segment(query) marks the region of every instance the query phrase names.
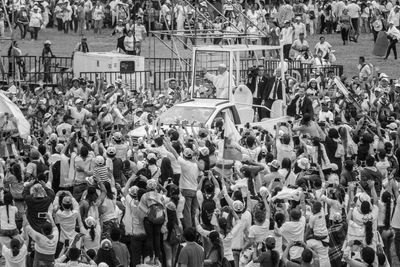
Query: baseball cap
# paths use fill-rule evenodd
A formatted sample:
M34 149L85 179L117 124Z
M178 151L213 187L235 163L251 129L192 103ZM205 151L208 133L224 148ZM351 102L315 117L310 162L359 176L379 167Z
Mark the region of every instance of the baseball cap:
M148 160L153 159L157 159L156 155L153 153L149 153L147 156L147 158Z
M112 146L111 146L107 148L106 154L109 155L115 155L116 153L116 148Z
M105 161L104 162L104 157L99 155L100 156L96 156L95 161L96 164L99 165L104 165Z
M280 168L280 164L279 164L278 160L273 160L270 164L269 162L269 166L274 167L272 168L279 169Z
M193 155L193 151L189 148L185 148L183 152L183 155L188 158L191 158Z
M232 205L234 210L234 211L238 212L242 212L243 211L245 206L244 206L243 202L242 202L239 200L235 200Z
M62 204L72 204L72 200L70 196L64 196L63 201L62 199Z

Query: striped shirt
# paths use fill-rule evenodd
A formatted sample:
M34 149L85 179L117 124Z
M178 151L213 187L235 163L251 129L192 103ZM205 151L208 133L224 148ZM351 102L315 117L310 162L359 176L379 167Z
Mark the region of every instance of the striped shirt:
M104 182L108 182L111 184L110 174L109 170L107 166L96 166L94 169L94 173L93 171L95 181L98 183Z

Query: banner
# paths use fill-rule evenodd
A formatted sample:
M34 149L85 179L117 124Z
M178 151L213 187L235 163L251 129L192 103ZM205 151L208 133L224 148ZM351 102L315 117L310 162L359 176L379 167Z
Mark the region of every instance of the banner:
M239 141L241 138L241 136L235 127L234 123L232 122L230 118L227 114L225 111L224 139L223 154L223 158L225 159L242 161L242 155L241 150L239 146Z

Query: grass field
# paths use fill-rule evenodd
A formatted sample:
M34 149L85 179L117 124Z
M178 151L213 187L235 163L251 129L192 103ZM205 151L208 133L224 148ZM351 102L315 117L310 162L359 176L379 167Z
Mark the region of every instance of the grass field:
M376 67L382 72L387 73L391 78L396 79L400 76L398 72L400 65L400 60L394 60L392 55L390 59L386 61L381 58L372 55L373 43L371 34L364 34L360 36L358 43L352 43L343 47L339 33L332 35L326 35L326 39L333 47L337 60L336 64L344 65L345 76L350 77L358 73L357 66L359 56L365 56L368 62L372 63ZM39 41L23 40L19 40L19 45L24 54L40 56L44 41L49 39L52 43L52 47L53 53L57 56L71 56L73 50L76 44L80 39L80 35L73 33L65 34L52 29L46 29L39 32ZM111 31L106 29L100 37L95 37L91 31L86 33L88 40L90 51L110 51L116 48L116 37L111 35ZM146 57L171 57L172 53L162 44L157 39L154 43L154 38L149 38L142 44L142 55ZM0 54L6 56L10 41L4 40L0 42ZM190 50L182 50L182 45L176 41L178 51L182 57L190 57ZM316 35L306 38L313 48L320 35ZM19 39L19 32L16 32L17 39Z

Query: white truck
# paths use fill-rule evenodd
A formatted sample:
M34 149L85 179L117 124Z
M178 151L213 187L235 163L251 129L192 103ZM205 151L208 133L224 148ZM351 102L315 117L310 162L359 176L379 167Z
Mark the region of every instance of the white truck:
M281 64L284 66L282 46L277 46L236 45L232 46L216 46L194 47L192 65L192 72L191 99L180 103L176 104L159 116L158 121L162 126L163 129L167 129L171 125L175 125L177 120L181 121L195 122L194 127L197 128L201 122L206 128L211 128L215 119L219 117L224 118L225 112L230 117L239 130L249 123L251 127L260 126L274 134L274 126L279 122L286 122L294 119L286 115L284 98L286 100L285 91L283 88L283 100L276 100L270 110L271 117L267 118L255 123L255 109L259 108L263 109L267 109L265 106L252 105L253 97L249 89L244 85L240 85L236 87L232 84L227 84L228 93L226 98L204 98L196 97L195 90L196 86L194 77L199 77L198 73L205 68L209 70L214 70L222 63L226 65L229 73L233 75L235 81L241 81L243 72L247 74L247 70L240 70L240 60L242 55L246 56L250 51L271 50L278 50L281 56ZM130 136L137 138L142 137L146 135L145 127L141 126L131 131ZM283 78L285 68L281 68ZM150 131L152 130L152 126L150 126ZM260 61L260 64L264 63Z
M75 51L73 61L73 67L74 77L80 77L82 76L93 80L95 78L89 76L92 74L102 72L106 73L110 76L104 78L110 83L114 83L116 79L121 78L125 83L130 85L133 88L138 88L145 83L145 58L141 56L128 55L115 52L92 52L84 53Z

